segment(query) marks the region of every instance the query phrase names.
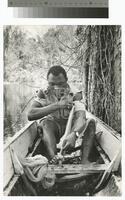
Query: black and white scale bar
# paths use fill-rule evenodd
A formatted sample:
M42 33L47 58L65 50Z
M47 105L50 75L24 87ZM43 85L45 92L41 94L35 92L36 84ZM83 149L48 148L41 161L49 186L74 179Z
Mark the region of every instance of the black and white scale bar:
M108 0L8 0L8 6L11 7L83 7L90 8L88 7L93 8L108 8Z

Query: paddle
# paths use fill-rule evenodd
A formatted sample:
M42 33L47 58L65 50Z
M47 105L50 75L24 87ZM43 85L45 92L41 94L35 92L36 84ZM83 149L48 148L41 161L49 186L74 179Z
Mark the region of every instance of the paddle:
M110 175L112 171L115 164L119 158L120 156L121 158L121 148L120 148L117 153L113 159L109 164L103 175L101 179L95 188L95 192L103 185Z
M60 151L61 156L62 154L63 148L62 144L63 146L63 142L67 136L71 133L71 129L73 117L75 108L75 106L73 106L70 112L66 127L65 132L61 139L60 140L60 147L61 145Z

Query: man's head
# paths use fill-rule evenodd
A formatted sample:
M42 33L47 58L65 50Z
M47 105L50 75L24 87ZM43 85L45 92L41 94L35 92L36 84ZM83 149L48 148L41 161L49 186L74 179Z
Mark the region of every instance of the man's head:
M67 79L68 81L67 76L67 75L64 69L65 68L63 68L60 66L54 66L50 68L47 74L47 78L49 86L60 87L66 87L67 85Z

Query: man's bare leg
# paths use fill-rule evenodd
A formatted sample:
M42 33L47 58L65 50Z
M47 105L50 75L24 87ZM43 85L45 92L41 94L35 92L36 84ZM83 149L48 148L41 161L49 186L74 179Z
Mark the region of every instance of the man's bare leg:
M56 139L55 134L57 133L58 129L54 122L50 120L46 119L44 119L38 126L38 128L39 132L41 128L42 134L42 140L44 144L46 153L48 159L50 160L55 156L57 151L56 150Z
M92 149L94 142L95 133L96 129L95 122L93 119L91 119L88 124L87 129L85 131L82 144L81 151L82 155L81 156L81 163L84 164L90 163L89 158L90 153Z

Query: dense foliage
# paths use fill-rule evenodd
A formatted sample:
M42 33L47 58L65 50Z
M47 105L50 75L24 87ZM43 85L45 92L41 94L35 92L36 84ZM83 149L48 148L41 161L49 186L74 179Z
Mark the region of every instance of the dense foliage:
M44 86L46 83L46 74L49 67L58 64L63 66L68 73L69 81L73 88L75 90L79 89L83 91L83 99L87 109L100 118L115 129L120 132L121 128L121 27L119 26L51 26L45 34L40 34L40 32L31 35L20 26L6 26L4 29L4 59L5 63L4 78L5 82L19 82L20 84L25 82L35 87ZM41 25L41 33L43 28Z

